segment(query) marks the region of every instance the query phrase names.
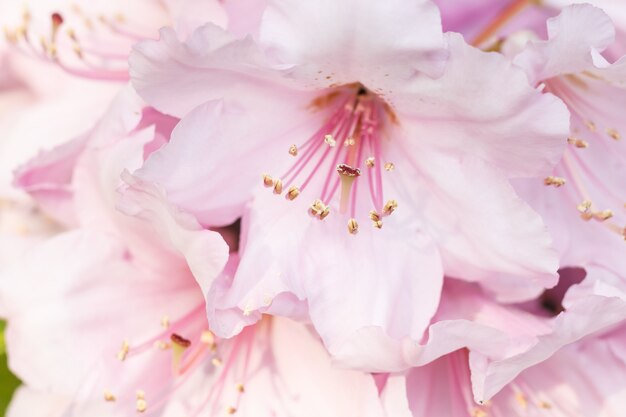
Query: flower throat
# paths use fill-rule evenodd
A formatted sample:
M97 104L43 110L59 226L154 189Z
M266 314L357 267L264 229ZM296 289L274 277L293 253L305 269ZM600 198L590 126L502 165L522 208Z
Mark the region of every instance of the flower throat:
M313 106L318 107L339 103L325 123L310 137L299 145L294 144L289 147L288 153L295 161L288 170L277 178L265 173L263 179L265 187L273 189L274 194L280 195L285 191L286 200L294 200L309 186L314 178L323 178L319 197L313 201L308 210L312 217L323 220L331 213L330 204L335 196L339 196L339 213L348 216L347 227L350 234L358 234L357 206L361 205L359 198L360 193L368 193L372 208L368 216L375 228L380 229L383 225L383 218L391 214L397 207L396 200L384 200L383 187L383 171L392 172L396 166L390 162L383 162L382 153L382 126L386 120L395 120L394 115L389 106L360 84L355 84L335 91L314 101Z

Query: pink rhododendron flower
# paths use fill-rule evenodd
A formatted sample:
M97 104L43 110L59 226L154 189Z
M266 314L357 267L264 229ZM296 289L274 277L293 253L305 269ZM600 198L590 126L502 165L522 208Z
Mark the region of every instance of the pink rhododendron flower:
M132 218L115 211L119 174L124 169L134 169L152 150L153 143L169 138L170 117L146 111L130 125L119 123L124 114L118 110L123 101L137 104L127 91L118 97L117 105L88 139L87 144L67 168L71 170L73 193L69 203L75 207L79 229L63 233L25 254L29 262L18 262L2 274L2 294L6 299L10 325L6 333L12 368L28 385L15 400L9 415L48 415L58 408L58 415L133 415L138 411L169 416L212 414L236 410L242 415L255 415L262 409L269 413L343 415L350 410L361 410L360 415L383 416L374 380L367 374L332 369L323 345L303 325L268 318L228 341L217 337L208 330L203 295L193 276L206 283L220 275L227 259L227 246L219 233L202 229L192 217L167 204L158 189L133 184L125 190L122 207ZM294 366L300 357L284 353L295 346L312 368ZM232 242L231 250L236 252L238 236L225 228L222 235ZM32 403L32 398L44 392L49 409ZM53 346L45 355L30 356L43 344ZM44 268L49 279L31 291ZM238 258L234 252L226 271L236 268ZM130 130L127 134L117 130L121 125Z
M224 225L243 215L251 237L244 242L241 262L231 286L215 302L241 313L239 322L210 317L213 328L226 337L234 334L263 313L300 317L307 312L331 352L336 352L363 329L374 325L394 340L419 340L438 306L443 273L481 283L504 300L517 300L532 296L555 283L556 261L540 218L512 191L507 179L542 175L557 161L565 141L568 114L559 101L530 87L524 74L498 55L482 53L465 44L458 35L442 35L437 10L431 2L388 2L365 9L346 4L270 1L260 24L258 42L249 37L239 39L210 24L199 29L184 43L171 30L162 30L160 40L140 43L131 57L132 81L142 98L161 111L183 118L170 143L155 153L135 175L164 188L170 201L193 214L205 225ZM387 356L378 364L370 360L367 369L384 369Z
M619 415L624 405L625 395L624 375L623 371L625 356L623 317L626 306L623 277L617 276L603 267L596 266L587 270L587 278L580 284L571 287L563 301L566 311L554 319L555 325L560 321L563 325L569 308L583 314L570 322L565 328L539 343L531 350L544 357L526 369L519 368L528 358L527 353L499 364L506 372L492 375L491 393L479 401L475 401L477 390L481 392L482 382L476 371L476 358L466 351L460 350L439 359L425 366L412 369L405 376L390 376L383 390L391 390L385 395L398 398L405 394L407 401L398 415L417 416L432 414L454 417L469 416L512 416L549 415L568 417L581 417L589 415L608 416ZM573 342L572 336L591 323L588 317L598 317L598 312L605 309L602 303L612 304L605 311L618 307L622 316L620 320L599 329L593 336ZM503 374L515 372L502 381ZM497 391L493 391L494 381L499 387ZM601 302L587 303L594 299ZM587 306L582 310L578 307ZM559 350L554 349L558 344Z
M548 187L526 181L517 185L520 191L546 219L562 255L564 265L585 266L588 262L605 259L608 264L621 257L625 223L622 193L625 185L623 133L626 129L620 103L626 103L626 91L624 87L626 68L622 60L611 64L600 54L614 39L613 25L607 15L599 9L588 5L576 5L565 9L561 15L548 21L548 31L550 38L546 41L535 41L528 44L525 50L515 57L515 62L526 69L532 82L543 84L545 90L561 97L571 110L572 120L569 144L558 166L544 181Z
M619 416L625 401L626 273L624 199L623 100L624 6L598 0L591 5L558 0L485 0L463 3L440 0L341 1L243 0L32 1L20 8L1 0L4 35L0 53L0 317L9 323L5 335L10 368L23 382L8 410L8 417L132 416L197 417L201 416L532 417Z

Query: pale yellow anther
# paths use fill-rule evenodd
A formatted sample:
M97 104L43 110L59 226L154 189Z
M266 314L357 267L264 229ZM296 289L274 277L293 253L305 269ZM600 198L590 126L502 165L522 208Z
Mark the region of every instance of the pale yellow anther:
M397 209L398 205L397 201L392 199L387 202L383 208L383 215L389 215L395 211Z
M569 137L567 141L568 141L568 143L573 145L578 148L586 148L589 146L588 142L584 141L584 140L573 137Z
M171 347L169 343L162 341L159 340L154 343L154 347L160 350L166 350L170 348Z
M120 349L117 354L117 359L121 361L125 360L128 354L130 349L129 342L126 340L124 340Z
M393 171L395 169L395 165L391 162L386 162L384 166L384 169L389 172Z
M67 28L66 31L67 36L75 42L77 41L77 38L74 29L70 28Z
M353 235L358 233L359 227L357 222L356 219L352 218L350 219L349 219L347 227L350 234L354 234Z
M213 358L211 361L212 365L216 367L220 367L222 364L222 360L218 358Z
M279 195L282 193L283 189L283 184L281 180L277 179L275 182L273 192L274 194Z
M584 201L580 203L577 207L577 210L582 213L588 212L590 209L592 205L592 202L589 200L584 200Z
M163 315L165 316L162 316L160 324L162 325L160 326L166 329L169 328L170 324L170 320L168 316L167 315Z
M328 134L324 136L324 142L331 147L335 147L336 145L336 141L333 137L332 135Z
M274 186L274 181L272 177L268 174L264 174L263 177L263 182L265 187L269 188Z
M551 409L552 407L553 406L549 403L545 401L539 401L538 406L539 407L543 409Z
M5 38L8 42L13 44L17 42L18 39L17 36L16 32L10 31L8 27L4 25L3 29Z
M594 212L593 215L594 219L595 219L599 221L605 221L613 217L614 214L612 210L609 209L598 212Z
M515 395L515 398L518 403L522 408L526 409L528 404L527 401L526 396L521 392L517 392Z
M245 388L243 384L240 383L236 385L236 389L239 393L243 393L245 392Z
M489 415L484 410L477 408L476 408L472 410L471 417L486 417Z
M594 122L589 120L584 122L585 124L585 125L589 131L594 132L596 131L596 126Z
M309 208L309 214L314 217L318 217L323 211L325 207L323 203L320 199L316 199L311 205Z
M145 412L147 408L147 402L145 399L141 398L136 400L136 410L141 413Z
M373 226L378 229L382 229L383 225L383 222L380 220L376 221L373 221Z
M297 198L300 193L300 191L298 187L294 186L290 186L287 191L286 195L284 196L289 200L293 200L296 198Z
M209 345L211 345L215 343L215 338L214 334L210 331L206 330L201 333L201 343Z
M232 415L236 413L237 411L238 410L234 407L230 406L226 409L227 414Z
M83 58L83 53L81 48L79 45L75 44L72 48L75 54L78 58L82 60Z
M381 220L381 217L379 213L378 213L374 210L373 210L369 212L369 217L373 222L377 222Z
M369 168L373 168L375 165L375 158L373 157L368 157L365 161L366 166Z
M110 391L106 390L104 393L104 400L108 402L113 402L117 399L116 398Z
M294 157L298 155L298 150L296 146L297 145L291 145L289 149L289 154Z
M354 146L356 142L354 138L350 137L344 141L344 146Z
M324 220L330 213L330 208L327 206L326 205L320 214L319 213L319 218L320 220Z
M564 178L552 176L549 176L544 179L544 184L547 186L552 186L557 188L562 186L565 185L566 181Z
M591 212L592 202L589 200L584 200L582 203L577 206L577 210L581 213L581 218L586 221L590 221L593 217L593 213Z
M611 128L607 128L606 131L607 135L609 135L612 139L616 140L620 140L621 138L621 137L620 133L616 130Z

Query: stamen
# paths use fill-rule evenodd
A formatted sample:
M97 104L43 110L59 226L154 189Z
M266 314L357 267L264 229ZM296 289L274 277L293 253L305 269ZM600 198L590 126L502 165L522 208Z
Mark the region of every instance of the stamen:
M471 417L487 417L488 415L485 411L479 408L475 408L472 410Z
M282 193L283 189L283 184L281 180L276 180L274 186L273 193L277 195L279 195Z
M124 340L121 347L119 353L118 351L117 356L118 360L123 361L125 360L128 354L130 349L129 342L126 340Z
M170 323L169 317L166 315L164 315L161 319L161 328L162 326L165 330L166 329L169 327Z
M369 168L374 168L375 166L375 158L373 157L368 157L365 161L366 166Z
M586 221L590 220L593 216L590 210L592 206L592 202L589 200L584 200L582 203L577 206L577 210L581 213L581 218Z
M395 165L391 162L386 162L384 166L384 169L389 172L393 171L395 169Z
M297 145L291 145L289 149L289 154L295 157L296 156L298 155L298 150L296 146Z
M543 409L551 409L552 407L553 406L549 403L545 401L540 401L537 406Z
M357 234L358 232L359 227L357 222L354 218L350 218L348 222L348 230L350 234Z
M594 220L595 219L599 221L605 221L613 217L613 211L609 209L607 209L602 211L593 213Z
M566 181L564 178L552 176L549 176L544 179L544 184L547 186L553 186L557 188L561 187L561 186L565 185Z
M269 188L274 186L274 182L271 176L267 174L264 174L263 177L263 182L265 187Z
M585 124L585 125L590 132L595 132L596 130L596 126L594 122L588 120L584 122Z
M231 415L236 413L237 411L238 410L234 407L230 406L226 409L227 414Z
M377 222L381 220L381 216L375 211L373 210L369 212L369 217L373 222Z
M117 399L116 398L110 391L106 390L104 393L104 400L107 402L113 402Z
M288 188L288 189L285 197L289 200L294 200L300 194L300 190L296 186L292 186Z
M398 204L396 200L389 200L385 205L383 209L383 215L387 216L394 212L395 210L398 206Z
M526 409L528 405L528 402L525 395L521 392L517 392L515 395L515 398L522 408Z
M606 132L612 139L616 140L616 141L621 139L621 137L620 133L616 130L611 128L607 128L606 131Z
M136 410L141 413L145 412L147 408L147 402L145 399L145 395L144 391L140 390L138 390L136 394Z
M573 145L578 148L586 148L589 146L588 142L584 141L584 140L573 137L571 137L567 139L568 143Z
M324 142L331 147L335 147L336 146L336 142L332 135L328 134L324 136Z

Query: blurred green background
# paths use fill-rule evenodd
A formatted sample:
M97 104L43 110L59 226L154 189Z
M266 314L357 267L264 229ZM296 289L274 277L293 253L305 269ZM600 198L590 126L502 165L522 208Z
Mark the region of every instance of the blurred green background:
M15 389L19 386L20 382L15 376L11 374L7 367L7 360L4 339L4 334L5 322L0 321L0 416L4 416L7 406Z

